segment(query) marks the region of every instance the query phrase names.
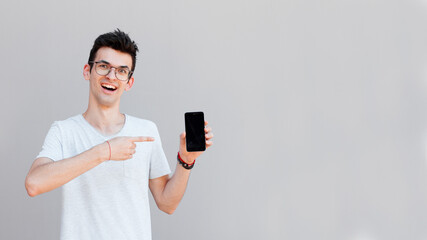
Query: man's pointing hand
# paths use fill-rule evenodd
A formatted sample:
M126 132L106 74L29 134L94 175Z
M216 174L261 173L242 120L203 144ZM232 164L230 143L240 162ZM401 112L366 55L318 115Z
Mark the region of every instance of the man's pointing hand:
M139 137L117 137L101 144L105 150L105 154L103 154L106 160L111 159L109 160L114 160L118 161L131 159L136 150L135 151L136 146L135 142L150 142L154 141L154 137L137 136Z

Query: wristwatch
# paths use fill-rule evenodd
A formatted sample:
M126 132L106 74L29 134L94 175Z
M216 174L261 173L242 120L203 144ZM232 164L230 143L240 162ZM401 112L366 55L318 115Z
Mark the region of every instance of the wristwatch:
M179 154L179 153L178 151L177 158L178 162L186 169L189 170L193 168L195 163L195 160L192 164L188 164L182 160Z

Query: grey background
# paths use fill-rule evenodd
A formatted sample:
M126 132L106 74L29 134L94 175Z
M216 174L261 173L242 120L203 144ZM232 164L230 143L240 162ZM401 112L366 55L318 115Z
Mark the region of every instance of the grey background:
M426 163L427 49L427 2L407 0L309 0L145 1L18 1L0 3L1 103L0 146L1 151L0 184L0 239L59 239L61 201L59 189L33 198L26 195L24 180L32 162L40 150L45 136L52 122L84 112L88 101L88 85L81 74L94 40L98 35L119 27L137 41L141 49L136 68L134 88L122 97L121 111L136 116L157 122L170 165L174 168L179 134L184 129L183 112L203 110L215 133L214 146L199 159L191 177L188 190L177 211L170 217L152 205L153 239L335 239L356 240L427 239L427 167Z

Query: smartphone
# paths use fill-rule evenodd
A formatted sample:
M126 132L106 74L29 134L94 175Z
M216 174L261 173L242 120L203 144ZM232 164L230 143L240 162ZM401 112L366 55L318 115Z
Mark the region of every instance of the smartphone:
M203 151L207 150L206 149L206 142L204 128L204 113L202 112L186 112L185 115L185 120L186 142L186 147L188 152Z

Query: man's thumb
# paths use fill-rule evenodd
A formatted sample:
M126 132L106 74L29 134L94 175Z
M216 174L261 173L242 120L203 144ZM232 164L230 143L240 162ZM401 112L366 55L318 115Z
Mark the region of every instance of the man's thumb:
M180 144L184 146L185 146L186 133L184 132L180 134Z

